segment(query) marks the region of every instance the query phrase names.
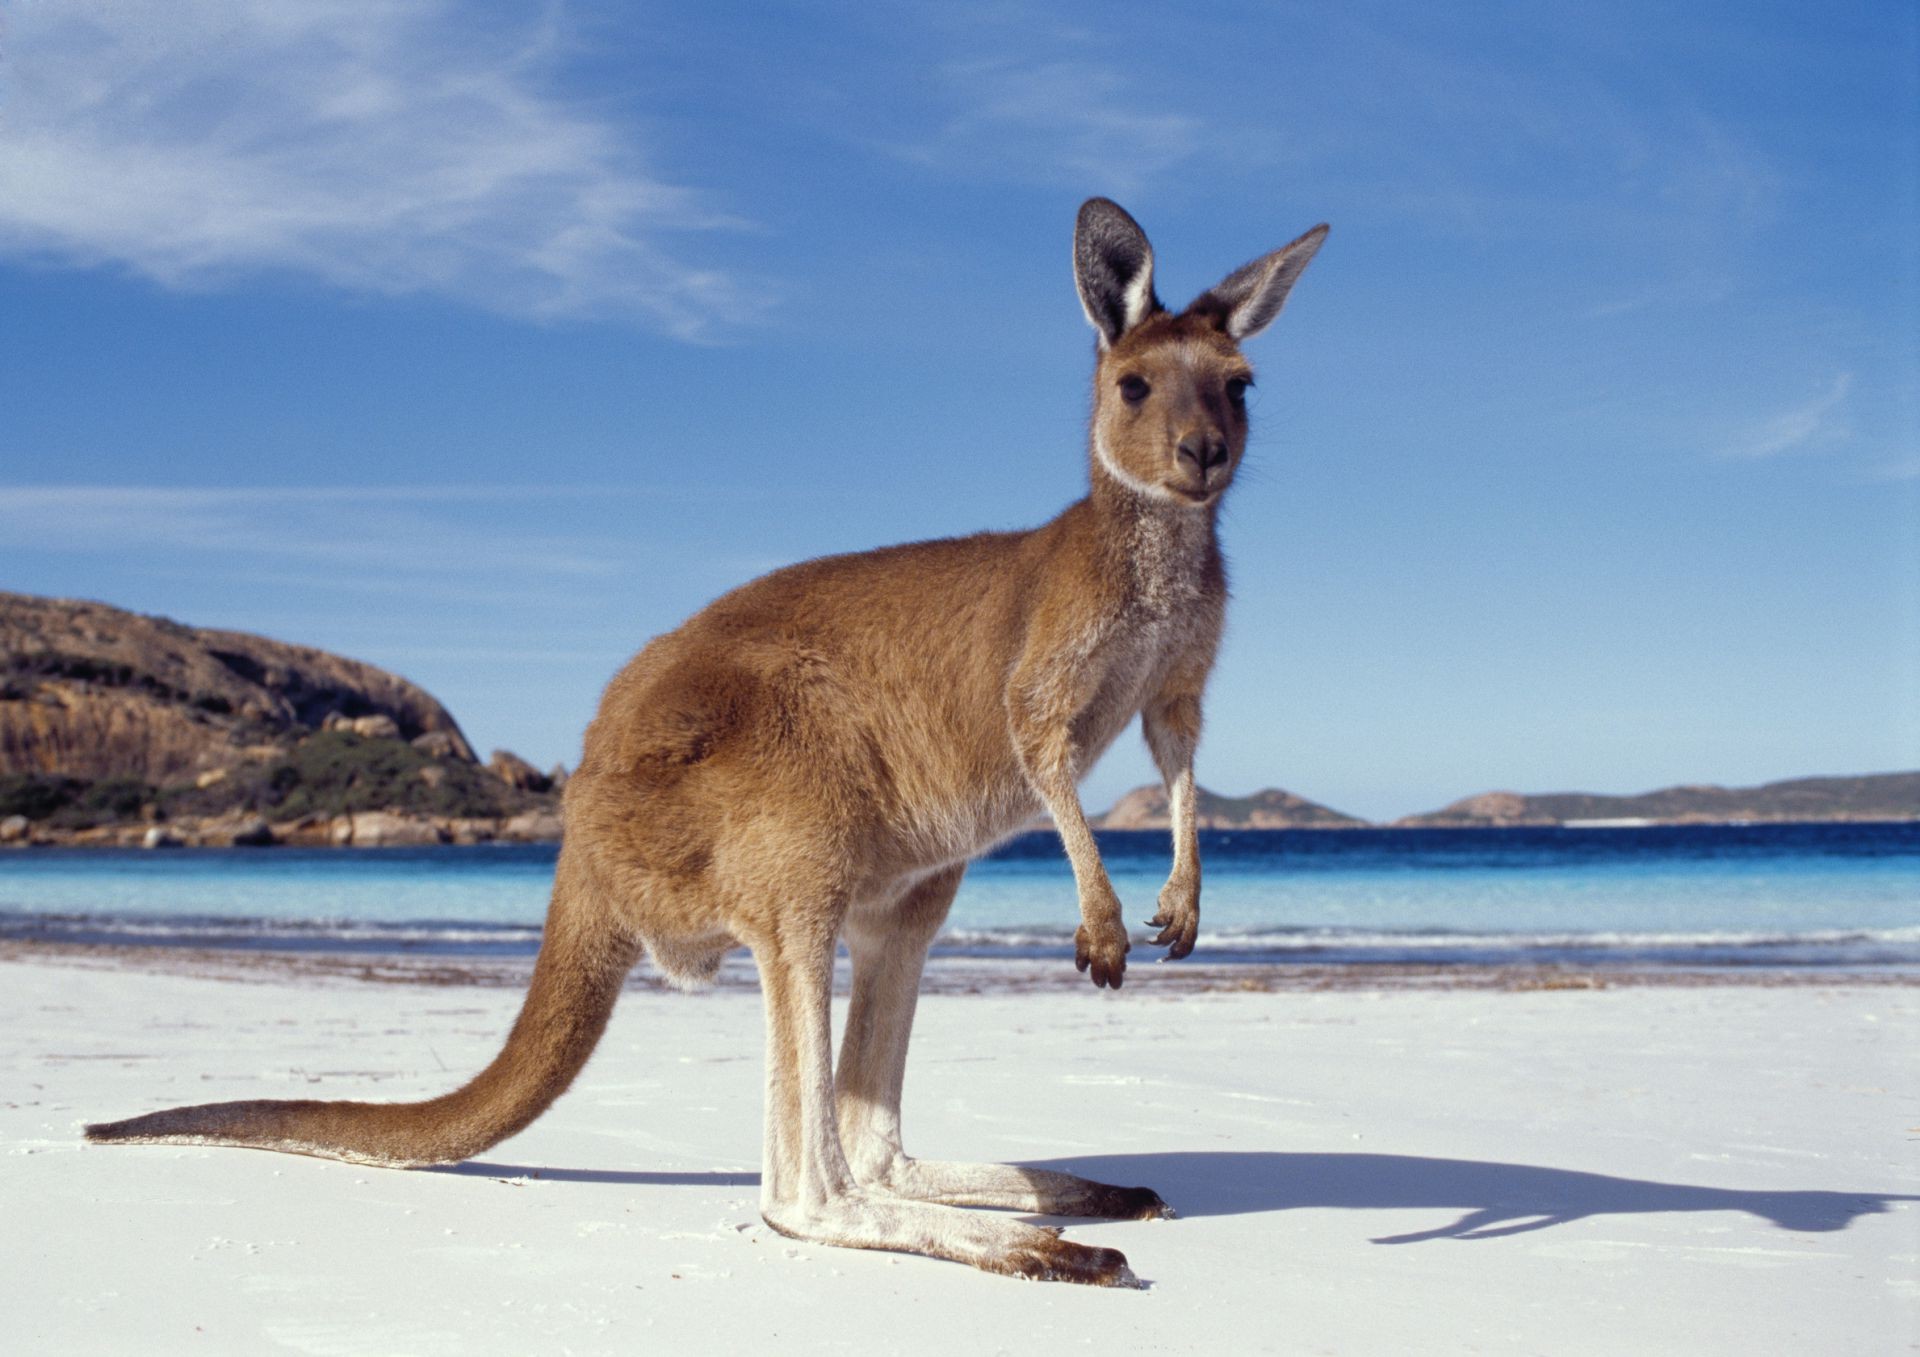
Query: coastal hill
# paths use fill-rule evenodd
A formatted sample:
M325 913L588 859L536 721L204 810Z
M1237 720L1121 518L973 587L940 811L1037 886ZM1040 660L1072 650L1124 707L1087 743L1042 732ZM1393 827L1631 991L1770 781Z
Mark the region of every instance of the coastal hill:
M1280 789L1268 788L1244 797L1227 797L1197 786L1195 812L1200 829L1343 828L1365 827L1366 822ZM1093 818L1094 827L1106 829L1165 829L1171 824L1169 799L1162 785L1145 785L1127 792L1103 815Z
M1808 777L1743 788L1702 785L1675 786L1641 794L1620 796L1583 793L1524 794L1502 791L1484 793L1457 801L1439 810L1394 821L1394 827L1542 826L1614 821L1670 823L1781 822L1895 820L1920 818L1920 771L1868 775Z
M278 743L322 727L329 718L387 717L402 740L438 734L437 748L470 764L475 755L451 714L426 691L391 672L322 651L241 633L193 627L92 602L0 593L0 773L59 773L82 778L131 777L159 785L242 764L253 746Z
M515 817L544 816L543 838L558 834L554 780L502 750L482 767L454 717L430 693L403 678L358 660L244 633L195 627L87 601L0 594L0 838L111 842L176 838L186 842L439 841L448 837L492 837Z

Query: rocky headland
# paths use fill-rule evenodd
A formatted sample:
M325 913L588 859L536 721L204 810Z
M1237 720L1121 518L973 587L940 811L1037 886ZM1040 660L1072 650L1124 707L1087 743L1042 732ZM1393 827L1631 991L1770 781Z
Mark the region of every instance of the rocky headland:
M561 768L544 774L505 750L482 766L453 716L428 692L396 674L328 652L243 633L194 627L97 603L0 592L0 843L250 846L276 843L386 845L558 838Z

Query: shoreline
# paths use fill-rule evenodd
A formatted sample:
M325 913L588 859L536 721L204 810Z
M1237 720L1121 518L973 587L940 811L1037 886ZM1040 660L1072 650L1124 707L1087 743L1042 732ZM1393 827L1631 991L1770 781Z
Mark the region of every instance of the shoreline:
M1447 963L1324 964L1247 962L1213 963L1187 961L1162 965L1151 961L1131 966L1125 990L1147 997L1210 994L1445 991L1514 993L1635 989L1920 989L1920 971L1831 967L1745 967L1514 965ZM236 949L0 940L0 964L183 977L243 983L346 984L524 990L532 973L534 957L441 956L399 952ZM1066 958L985 958L934 953L928 960L920 992L937 995L994 995L1075 991L1092 988ZM729 992L758 990L758 976L744 949L730 954L710 989ZM628 977L626 992L674 993L643 959ZM836 993L845 995L849 971L844 955L836 963Z
M503 817L423 816L401 811L368 811L274 823L256 816L226 815L197 820L112 822L78 829L56 829L37 822L24 822L0 832L0 852L85 849L140 852L334 848L374 849L501 846L558 846L561 840L558 810ZM1419 824L1391 821L1338 824L1198 824L1202 833L1438 834L1498 831L1562 831L1576 834L1678 829L1811 828L1842 826L1868 828L1920 827L1920 816L1831 816L1818 818L1786 817L1490 821L1473 823ZM1090 826L1099 834L1168 834L1171 826L1156 824L1102 825L1096 816ZM1031 835L1051 835L1053 826L1042 821L1013 835L1006 844Z

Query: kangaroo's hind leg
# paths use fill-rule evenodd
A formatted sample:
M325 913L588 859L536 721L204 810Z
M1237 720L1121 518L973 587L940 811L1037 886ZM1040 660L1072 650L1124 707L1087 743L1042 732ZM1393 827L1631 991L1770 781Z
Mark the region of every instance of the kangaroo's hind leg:
M762 1217L781 1234L826 1244L917 1253L964 1262L985 1270L1037 1279L1124 1286L1137 1284L1120 1252L1066 1242L1057 1232L1015 1221L986 1217L867 1190L855 1178L844 1154L836 1118L830 1044L830 988L836 927L842 911L791 908L768 935L752 941L764 988L768 1034L767 1122L762 1197Z
M891 913L849 917L845 933L853 961L853 987L837 1077L839 1121L847 1158L858 1181L900 1197L957 1206L985 1206L1064 1216L1152 1219L1174 1214L1155 1192L1146 1188L1113 1186L1054 1171L991 1163L976 1164L915 1160L904 1154L900 1111L906 1056L926 954L948 911L965 867L956 866L917 884Z

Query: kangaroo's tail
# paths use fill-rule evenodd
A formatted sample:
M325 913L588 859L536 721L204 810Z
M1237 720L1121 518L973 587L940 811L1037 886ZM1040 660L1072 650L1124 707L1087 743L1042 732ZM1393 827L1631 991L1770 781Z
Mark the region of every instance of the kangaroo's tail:
M500 1054L468 1084L439 1098L413 1103L295 1100L249 1100L182 1107L85 1127L85 1138L96 1143L187 1143L261 1148L394 1167L412 1167L463 1160L523 1130L566 1090L602 1036L627 973L638 956L638 944L612 923L588 889L571 885L564 853L542 943L525 1002Z

